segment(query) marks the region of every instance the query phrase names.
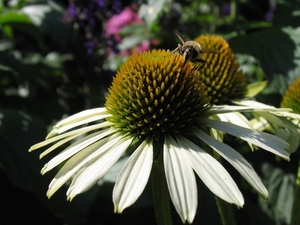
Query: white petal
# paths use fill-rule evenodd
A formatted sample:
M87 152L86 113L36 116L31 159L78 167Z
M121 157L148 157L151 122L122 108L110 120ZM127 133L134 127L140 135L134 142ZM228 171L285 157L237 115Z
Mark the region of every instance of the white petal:
M87 133L94 130L98 130L107 126L107 122L103 122L99 124L92 125L74 130L54 137L52 137L34 145L29 149L29 152L33 151L39 148L46 146L50 144L58 141L65 138L72 136L76 137Z
M113 129L105 129L107 130L102 130L79 139L52 159L42 168L41 173L43 174L49 171L70 157L90 145L115 132L115 130Z
M273 135L267 133L261 132L251 129L243 128L243 127L228 123L220 121L215 121L206 119L202 119L203 123L204 121L206 122L206 126L214 128L223 131L236 137L238 137L244 140L260 147L287 160L289 161L289 153L284 150L289 148L289 144L280 138Z
M192 168L189 164L185 157L185 149L182 149L182 146L177 144L170 136L166 136L165 140L163 152L164 167L168 186L171 198L174 205L183 222L187 221L191 224L196 214L197 206L197 187L194 173Z
M233 101L233 103L238 105L245 106L256 107L258 110L261 109L269 108L268 112L269 111L271 113L275 113L279 115L284 115L282 114L288 113L294 110L290 109L291 108L277 108L273 106L269 105L259 102L252 100L240 100L238 101Z
M244 115L239 112L232 112L234 113L230 113L218 114L218 115L221 120L221 121L228 122L244 127L249 128L251 129L252 127L249 121Z
M82 150L67 161L62 167L51 182L48 189L47 196L50 197L67 181L83 167L91 161L102 156L103 155L113 147L121 138L122 137L109 136L111 137L105 138L89 146Z
M235 112L231 113L217 114L221 121L228 122L233 123L231 124L236 124L236 125L251 129L253 129L253 128L251 124L247 118L242 114L239 112ZM253 146L251 143L247 142L252 151L254 151L256 147L257 146Z
M118 160L123 154L126 150L132 141L132 138L125 137L120 140L114 144L111 148L107 149L107 151L88 163L77 173L73 179L71 184L67 192L67 196L70 201L78 194L85 192L98 182L98 181Z
M219 162L215 159L209 154L198 146L194 144L194 143L183 137L179 136L177 140L180 145L186 147L184 148L188 150L186 156L188 157L187 160L204 183L213 193L222 199L230 203L233 203L240 207L242 207L244 203L244 200L242 195L236 184L233 180L230 175Z
M48 139L52 137L67 131L74 128L82 125L86 126L88 123L92 122L97 121L97 124L101 124L102 127L106 127L111 126L111 123L107 121L101 121L101 120L103 116L99 115L91 117L81 119L83 120L74 121L71 123L66 124L59 126L54 126L50 133L47 135L46 139Z
M290 119L294 119L299 123L297 123L299 127L300 115L300 114L291 112L271 112L276 115L285 117Z
M269 197L268 196L268 192L261 180L254 170L253 168L242 155L226 144L218 141L213 138L202 131L198 129L198 131L194 133L204 142L212 148L232 165L237 170L238 170L241 175L265 198Z
M215 105L211 107L207 113L208 115L211 114L229 113L234 112L256 112L256 111L281 112L291 111L291 109L285 108L276 108L268 105L257 103L259 102L255 102L255 104L251 105L234 106L232 105ZM239 104L236 102L235 102L235 103Z
M103 107L99 108L97 108L85 110L70 116L60 121L54 126L55 128L71 124L84 120L88 118L92 118L95 116L101 116L101 119L106 117L107 113L108 114L105 108ZM83 123L81 124L86 124L84 123Z
M48 154L61 146L66 143L69 142L74 139L81 135L82 134L79 134L75 135L69 136L61 140L54 144L39 155L40 160L41 159Z
M272 109L270 110L277 109L273 106L269 105L259 102L252 100L247 100L243 99L245 100L237 100L233 101L233 103L238 105L245 106L254 107L261 108L265 108Z
M153 149L152 142L146 139L133 153L129 158L119 174L114 187L113 192L113 200L115 207L115 212L120 213L126 208L133 204L142 193L148 181L150 174L152 166L153 158Z

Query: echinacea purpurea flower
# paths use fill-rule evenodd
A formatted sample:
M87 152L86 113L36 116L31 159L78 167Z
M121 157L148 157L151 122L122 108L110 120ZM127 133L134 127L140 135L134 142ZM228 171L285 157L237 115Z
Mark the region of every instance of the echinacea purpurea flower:
M222 114L220 118L223 121L231 122L238 125L263 131L265 130L272 131L281 137L288 136L292 138L300 135L299 128L289 121L291 120L300 122L300 118L297 114L296 108L286 102L289 102L297 106L297 101L291 101L291 99L295 99L297 95L297 91L292 92L288 90L287 93L288 96L293 96L292 98L284 97L283 101L281 105L281 109L252 100L247 99L251 86L252 85L247 86L247 79L235 57L233 52L225 39L218 35L201 35L194 39L197 42L201 44L202 48L216 51L218 54L202 54L201 58L206 61L205 66L199 72L201 79L207 87L208 95L212 98L211 103L218 105L225 104L246 106L260 108L269 108L269 111L257 111L252 113L255 118L250 120L240 113L232 113ZM290 153L299 145L291 144ZM292 108L296 113L291 112L286 108ZM279 128L274 131L274 127L278 127ZM261 85L264 86L263 82Z
M228 145L209 135L212 130L218 130L232 135L249 142L288 160L289 154L284 150L289 147L286 142L272 135L218 120L218 114L231 112L262 111L267 109L238 106L211 106L209 97L197 71L194 71L189 63L185 64L182 56L163 50L154 50L132 55L119 70L110 88L105 107L86 110L64 119L57 123L44 141L31 147L30 151L52 144L40 155L43 157L67 142L74 141L65 149L47 163L42 170L43 174L64 163L49 186L47 196L50 197L71 178L72 181L66 195L70 201L77 195L86 191L99 181L108 170L125 154L129 154L129 158L119 174L113 190L113 200L115 207L115 212L120 213L126 208L133 204L143 191L151 174L153 164L162 158L164 174L171 199L183 222L192 223L197 210L197 189L195 173L215 195L228 202L242 207L244 203L243 196L228 172L211 154L212 150L229 162L263 197L267 199L268 193L257 174L252 167L241 154ZM161 183L154 184L158 189Z
M197 42L205 49L216 51L216 54L211 53L207 53L201 54L201 58L206 62L203 68L199 72L201 81L205 84L207 88L208 94L211 98L211 102L218 105L231 103L232 99L233 100L244 98L247 90L247 79L245 75L241 69L239 64L236 60L234 54L229 45L225 39L218 35L201 35L193 40Z

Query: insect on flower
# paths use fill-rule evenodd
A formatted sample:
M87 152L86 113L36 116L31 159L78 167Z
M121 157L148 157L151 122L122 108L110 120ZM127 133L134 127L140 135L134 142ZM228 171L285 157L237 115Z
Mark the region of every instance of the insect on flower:
M182 43L182 45L178 43L178 47L171 52L174 53L178 53L184 57L184 65L189 61L193 63L194 63L194 70L199 70L203 68L206 62L206 61L200 58L201 54L204 53L210 53L217 54L218 52L213 50L207 49L202 49L201 44L195 41L185 41L182 35L176 30L175 29L175 33Z

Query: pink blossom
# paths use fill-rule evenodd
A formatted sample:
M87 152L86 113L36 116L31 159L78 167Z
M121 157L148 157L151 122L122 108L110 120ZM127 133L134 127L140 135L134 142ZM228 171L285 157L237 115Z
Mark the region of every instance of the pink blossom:
M126 7L120 14L112 16L107 22L106 33L107 35L111 35L116 34L126 25L131 24L131 25L136 24L142 24L143 22L139 17L137 13L133 12L131 8L130 7Z

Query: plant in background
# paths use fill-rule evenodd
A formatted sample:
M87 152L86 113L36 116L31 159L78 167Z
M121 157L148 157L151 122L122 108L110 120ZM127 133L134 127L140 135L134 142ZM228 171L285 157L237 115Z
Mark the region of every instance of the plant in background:
M57 123L44 141L31 147L31 151L50 145L39 157L43 157L68 142L72 142L69 146L48 162L41 171L43 174L64 163L50 185L46 196L50 197L71 178L72 182L67 192L68 199L72 200L75 196L88 190L125 154L129 155L127 162L120 172L115 184L113 192L113 200L115 207L115 212L120 213L126 208L133 204L142 193L150 177L152 182L154 206L158 224L171 224L169 202L169 195L182 221L192 223L196 214L197 204L197 187L194 172L198 175L208 188L218 197L241 208L244 203L244 199L238 187L229 174L218 160L220 155L227 161L249 182L251 186L265 198L269 197L268 192L252 167L241 154L228 145L222 142L221 133L227 133L260 147L289 161L289 154L284 150L289 147L286 142L270 134L239 126L231 123L220 121L219 116L224 113L235 112L269 111L269 108L222 105L218 106L212 105L205 85L199 78L198 71L194 71L189 63L184 64L182 56L163 50L153 50L132 55L119 70L110 88L106 101L105 107L87 110L69 117ZM235 221L228 215L222 215L224 220Z

